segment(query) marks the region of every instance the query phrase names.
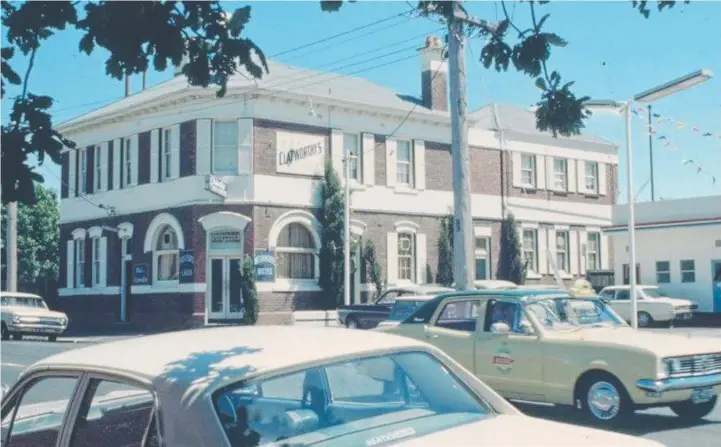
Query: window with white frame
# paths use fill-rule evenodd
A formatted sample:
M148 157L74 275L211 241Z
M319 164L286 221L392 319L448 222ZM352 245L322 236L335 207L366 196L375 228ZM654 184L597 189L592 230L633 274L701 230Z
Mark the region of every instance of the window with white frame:
M132 184L132 166L133 164L131 146L131 142L130 138L124 139L123 148L124 174L122 179L124 188Z
M85 287L85 239L77 239L75 242L75 285L80 288Z
M568 272L569 270L569 231L557 231L555 245L556 243L556 267L559 271Z
M415 283L415 238L413 233L398 233L398 280L407 280Z
M413 187L413 167L412 146L410 141L397 141L397 150L396 148L397 155L396 164L397 180L397 184L402 186Z
M164 129L162 133L162 151L161 164L162 162L161 171L161 179L163 180L171 178L173 174L172 169L173 164L172 139L172 129Z
M562 191L567 191L567 160L562 158L553 158L553 183L554 189Z
M485 280L490 279L490 238L478 236L475 239L475 248L474 252L475 262L475 280Z
M528 154L521 154L521 182L523 186L536 187L536 159L534 155Z
M99 192L102 188L102 183L103 167L102 162L103 162L101 154L101 146L94 146L94 161L95 165L94 176L95 186L94 190Z
M601 250L600 237L600 233L596 232L589 232L587 235L587 245L586 249L587 261L587 270L598 270L601 268L600 259Z
M87 157L86 150L82 149L79 149L77 154L78 156L78 163L80 170L78 184L78 194L85 194L87 185Z
M285 226L279 234L275 250L276 262L276 274L278 278L289 279L316 279L316 259L318 251L311 231L301 223L294 222Z
M681 283L691 283L695 282L695 260L681 260L680 263Z
M362 155L360 149L359 138L359 134L352 134L344 133L343 136L344 153L348 155L349 169L349 178L360 182L362 179Z
M95 287L100 285L101 263L100 242L100 238L96 237L91 239L92 243L92 285Z
M523 242L522 240L523 258L528 271L538 273L538 233L536 229L524 229L523 232Z
M178 280L179 264L179 252L178 237L176 231L169 225L165 225L159 229L156 235L154 257L155 262L154 275L154 280L159 282L168 281L174 281Z
M598 192L598 181L599 183L598 174L598 162L591 162L585 161L585 188L587 192L596 193Z
M237 121L214 121L213 128L212 168L214 174L227 175L237 175L239 166L238 142L239 132Z
M666 283L670 283L671 278L670 267L670 261L656 261L656 282L659 284Z

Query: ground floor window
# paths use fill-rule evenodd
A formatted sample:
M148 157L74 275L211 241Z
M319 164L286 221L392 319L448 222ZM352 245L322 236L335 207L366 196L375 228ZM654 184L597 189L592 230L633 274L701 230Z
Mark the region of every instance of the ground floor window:
M490 279L490 238L486 237L475 237L475 249L474 253L475 259L475 280L485 280Z
M409 233L398 233L398 280L407 280L415 283L415 239L413 234Z
M681 278L681 282L686 283L691 283L695 282L695 260L681 260L680 263Z
M281 232L278 238L275 251L276 267L276 275L279 278L290 279L316 279L315 263L316 264L317 249L311 233L302 223L289 223Z
M156 281L174 281L178 280L179 262L178 239L175 231L171 226L167 225L159 230L156 242L155 253L156 266L154 275Z

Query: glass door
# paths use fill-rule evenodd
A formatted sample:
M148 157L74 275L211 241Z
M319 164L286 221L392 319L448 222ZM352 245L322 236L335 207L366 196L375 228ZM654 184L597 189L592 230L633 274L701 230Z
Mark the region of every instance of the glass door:
M241 285L241 258L237 257L210 257L208 277L209 279L209 285L206 299L208 304L209 319L241 319L243 316L243 307Z

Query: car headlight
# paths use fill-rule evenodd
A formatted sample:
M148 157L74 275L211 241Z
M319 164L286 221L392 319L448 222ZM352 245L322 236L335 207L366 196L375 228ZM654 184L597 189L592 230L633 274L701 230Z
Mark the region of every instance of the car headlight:
M15 323L19 323L21 319L20 318L19 316L13 316L12 320L14 324Z
M681 361L678 359L664 359L664 371L667 376L670 376L680 371L681 369Z
M68 319L63 317L59 319L59 323L64 326L66 325L68 320L66 320Z

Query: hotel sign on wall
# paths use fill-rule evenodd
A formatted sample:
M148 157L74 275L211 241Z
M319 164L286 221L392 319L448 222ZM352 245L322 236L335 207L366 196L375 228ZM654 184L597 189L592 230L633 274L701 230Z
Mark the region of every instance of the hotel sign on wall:
M313 135L297 133L281 132L276 132L276 171L279 173L285 173L312 176L322 176L324 173L324 169L326 149L326 138L321 135Z

